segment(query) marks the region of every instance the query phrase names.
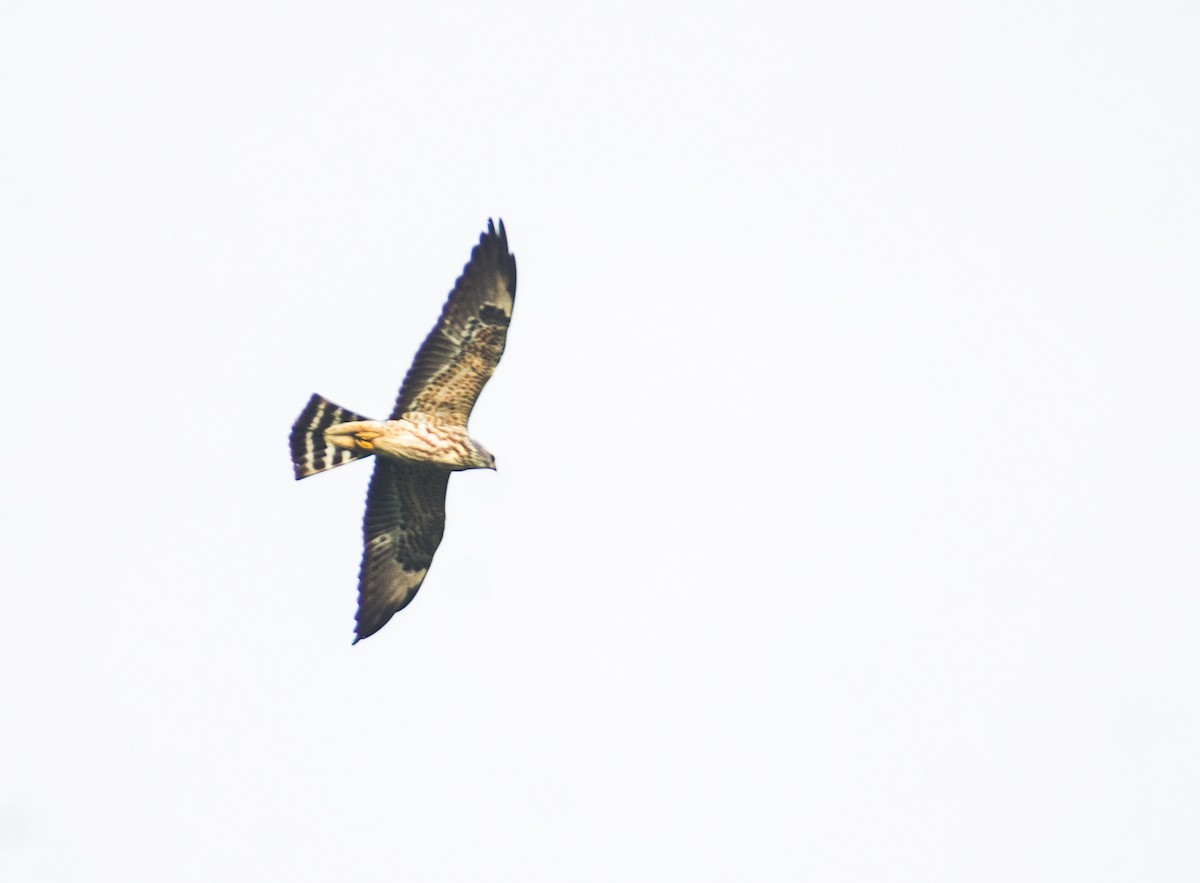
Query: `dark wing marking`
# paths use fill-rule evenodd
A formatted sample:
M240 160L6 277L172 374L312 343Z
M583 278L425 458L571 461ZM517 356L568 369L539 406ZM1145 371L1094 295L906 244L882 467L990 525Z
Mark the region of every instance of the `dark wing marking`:
M369 487L364 522L364 552L359 581L359 601L355 642L374 634L411 601L420 587L443 535L448 471L378 457Z
M483 234L449 296L439 320L420 348L401 388L391 419L396 419L411 411L423 412L441 422L465 426L479 393L492 374L504 350L507 328L511 319L516 287L516 262L509 250L503 220L497 231L490 219L487 232Z
M296 479L301 479L369 455L369 452L352 451L327 444L323 433L331 426L338 423L367 420L367 418L332 403L318 394L314 394L294 424L290 436L290 446Z

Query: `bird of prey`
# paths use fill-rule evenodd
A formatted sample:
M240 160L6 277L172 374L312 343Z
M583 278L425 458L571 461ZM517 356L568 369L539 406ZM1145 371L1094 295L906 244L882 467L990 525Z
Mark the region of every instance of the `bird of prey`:
M516 262L509 249L503 220L496 229L491 219L445 303L440 318L415 355L388 421L372 421L314 394L291 429L290 444L296 480L369 456L375 455L375 469L368 489L364 522L364 553L360 570L355 643L375 633L415 598L443 535L447 486L450 472L471 469L495 469L495 457L468 435L467 422L478 396L501 358L513 309L516 286Z

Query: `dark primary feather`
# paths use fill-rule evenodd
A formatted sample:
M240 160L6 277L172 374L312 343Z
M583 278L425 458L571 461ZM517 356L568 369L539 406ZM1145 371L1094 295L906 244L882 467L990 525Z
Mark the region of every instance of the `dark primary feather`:
M509 251L503 220L497 230L490 219L487 232L482 235L449 296L438 321L420 348L400 390L391 419L395 419L410 411L419 411L440 420L465 426L478 395L494 370L504 350L507 328L512 315L516 285L516 261Z
M445 516L445 502L449 472L443 469L376 457L376 465L369 487L363 528L365 549L360 572L358 612L355 643L375 633L412 600L420 587L443 535Z

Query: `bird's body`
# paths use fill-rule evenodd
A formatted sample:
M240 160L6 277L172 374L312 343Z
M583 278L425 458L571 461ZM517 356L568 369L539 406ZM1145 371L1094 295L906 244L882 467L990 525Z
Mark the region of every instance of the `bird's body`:
M314 394L294 425L289 442L297 480L372 455L377 462L369 487L364 525L364 554L360 573L356 641L375 633L414 597L423 582L444 529L446 488L450 472L474 469L495 469L495 458L468 434L467 421L475 402L503 353L515 296L517 266L508 246L503 221L497 231L491 221L456 283L438 321L417 352L389 420L373 421Z
M377 456L458 471L476 468L494 468L494 460L486 450L469 436L465 428L455 424L434 421L421 413L411 412L398 419L383 421L353 421L333 425L323 433L327 441L345 450L373 453Z

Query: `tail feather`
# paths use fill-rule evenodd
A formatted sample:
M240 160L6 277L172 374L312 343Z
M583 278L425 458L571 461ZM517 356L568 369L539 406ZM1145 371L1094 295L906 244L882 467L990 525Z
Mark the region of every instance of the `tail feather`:
M296 480L298 480L370 455L368 452L358 452L336 447L326 442L323 434L326 429L335 424L370 419L332 403L318 394L314 394L293 426L290 437L290 445Z

